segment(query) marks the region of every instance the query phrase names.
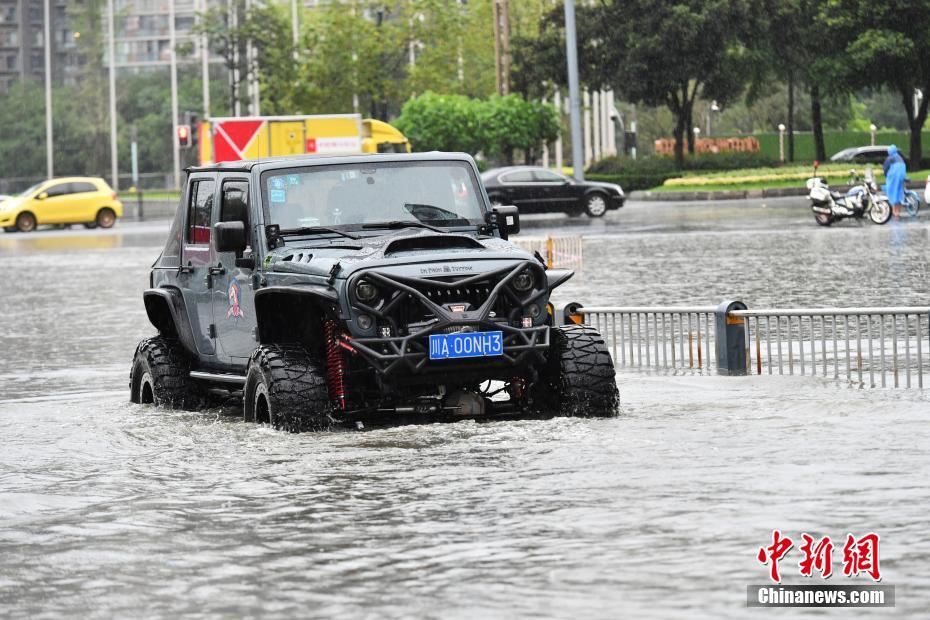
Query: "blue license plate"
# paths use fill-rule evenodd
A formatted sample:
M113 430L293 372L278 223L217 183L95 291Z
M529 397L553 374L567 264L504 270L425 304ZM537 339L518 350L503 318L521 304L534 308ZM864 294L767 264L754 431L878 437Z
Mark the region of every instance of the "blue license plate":
M491 332L462 332L450 334L435 334L429 336L429 358L433 360L459 358L468 358L501 356L503 352L503 338L501 330Z

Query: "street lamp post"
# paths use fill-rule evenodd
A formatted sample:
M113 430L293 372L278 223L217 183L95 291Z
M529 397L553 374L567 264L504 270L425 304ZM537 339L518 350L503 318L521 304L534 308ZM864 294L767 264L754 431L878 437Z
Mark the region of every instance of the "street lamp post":
M784 144L784 136L786 128L784 124L778 124L779 136L779 158L781 163L784 163L785 159Z
M177 74L175 19L175 0L169 0L169 43L171 112L172 116L172 145L174 189L180 188L180 179L181 175L178 130L178 107Z
M209 40L205 31L200 37L202 84L203 116L204 120L210 116L210 96L209 73ZM200 20L205 19L208 8L207 0L199 0Z
M876 140L876 134L877 126L873 123L869 126L870 132L870 142L871 146L875 146Z
M44 5L44 57L45 79L45 106L46 128L46 151L47 177L51 179L54 175L53 156L53 118L51 85L52 81L51 71L50 0L45 0Z
M116 99L115 86L115 23L114 0L108 0L108 39L109 93L110 127L111 169L112 186L115 191L119 190L118 167L117 137Z
M712 133L712 119L715 112L719 112L720 108L716 100L713 100L711 103L708 114L707 123L707 138L711 137Z
M692 131L693 131L695 152L695 156L698 152L698 147L697 145L701 131L700 127L695 126Z

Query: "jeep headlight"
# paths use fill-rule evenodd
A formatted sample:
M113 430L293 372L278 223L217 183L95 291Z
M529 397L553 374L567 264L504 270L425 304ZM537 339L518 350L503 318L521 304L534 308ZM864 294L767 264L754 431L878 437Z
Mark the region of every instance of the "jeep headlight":
M371 283L365 280L360 280L356 286L356 296L358 300L365 303L369 303L378 297L378 289Z
M526 292L532 289L535 283L535 277L533 273L530 269L524 269L513 278L513 285L516 290L522 292Z

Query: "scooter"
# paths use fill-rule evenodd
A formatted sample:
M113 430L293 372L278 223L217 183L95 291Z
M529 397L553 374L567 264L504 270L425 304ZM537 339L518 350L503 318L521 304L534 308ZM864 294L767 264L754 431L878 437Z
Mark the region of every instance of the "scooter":
M822 178L815 176L809 179L806 184L815 220L820 226L829 226L836 221L848 218L861 219L867 214L872 222L885 225L893 214L888 199L880 191L875 181L873 172L870 167L862 178L854 170L850 170L851 179L850 183L851 187L845 194L830 190L828 184ZM814 175L820 164L815 162Z

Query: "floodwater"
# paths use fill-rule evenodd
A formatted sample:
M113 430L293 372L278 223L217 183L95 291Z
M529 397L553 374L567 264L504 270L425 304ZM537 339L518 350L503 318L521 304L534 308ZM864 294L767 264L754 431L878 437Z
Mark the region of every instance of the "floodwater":
M881 534L882 583L897 586L897 607L869 616L921 617L930 605L930 519L926 512L930 475L930 395L914 390L860 390L809 377L736 378L619 373L622 414L617 419L435 424L296 436L241 422L236 408L174 413L128 404L128 369L135 342L149 333L140 296L166 224L125 224L110 232L79 231L0 236L0 617L421 617L686 618L809 617L803 610L760 611L745 608L746 584L766 583L767 569L754 558L776 527L797 540L804 531L843 540L847 532ZM930 228L924 220L883 227L845 223L827 230L816 226L801 200L711 206L633 203L602 221L526 222L587 235L584 270L560 292L557 301L579 300L589 305L715 303L725 297L742 299L750 306L927 305ZM802 583L796 549L780 564L785 583ZM860 617L850 610L821 610L817 616ZM841 574L842 551L836 549L834 571ZM863 583L838 575L826 583Z

